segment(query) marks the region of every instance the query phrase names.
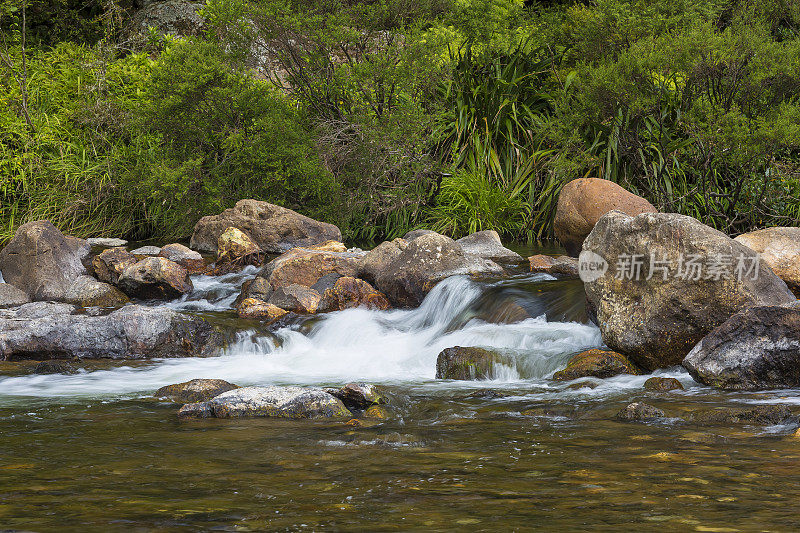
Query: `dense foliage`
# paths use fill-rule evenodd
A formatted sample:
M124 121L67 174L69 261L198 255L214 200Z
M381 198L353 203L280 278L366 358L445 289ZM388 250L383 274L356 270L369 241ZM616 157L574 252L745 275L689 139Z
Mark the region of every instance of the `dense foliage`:
M198 217L218 211L245 197L272 201L340 225L348 239L367 241L396 236L415 226L429 226L455 236L490 227L512 238L550 238L556 198L563 183L578 176L595 176L617 181L665 210L682 212L733 234L768 225L798 225L800 215L800 3L789 0L613 0L544 3L492 0L209 0L201 12L205 22L202 37L179 38L151 31L135 51L124 38L137 3L73 3L67 0L0 1L0 243L27 219L47 218L73 234L135 237L185 238Z

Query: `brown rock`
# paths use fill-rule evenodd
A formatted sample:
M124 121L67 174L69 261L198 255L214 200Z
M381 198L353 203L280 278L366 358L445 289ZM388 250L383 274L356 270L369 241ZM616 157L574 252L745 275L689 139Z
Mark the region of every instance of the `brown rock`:
M330 273L336 273L342 276L348 276L355 277L359 269L361 256L357 254L342 252L333 252L296 248L276 258L266 265L259 274L259 277L267 278L273 290L293 284L309 287L314 284L323 276Z
M288 209L262 201L252 200L239 200L234 208L228 209L219 215L203 217L195 226L190 245L193 249L217 253L218 238L228 227L234 227L244 232L266 253L281 253L296 247L317 245L329 240L341 241L341 232L336 226L317 221Z
M580 253L582 244L598 220L609 211L616 210L632 216L647 212L657 212L656 208L646 200L629 192L615 183L608 180L596 178L581 178L570 181L563 187L559 196L554 224L555 236L567 250L568 255L575 257Z
M0 267L5 281L26 293L30 299L42 301L46 300L63 301L66 290L77 277L87 274L83 261L89 256L90 246L85 240L63 235L52 223L42 220L24 224L18 228L12 240L0 252Z
M673 390L684 390L683 385L676 378L669 378L653 377L646 380L643 387L647 390L662 392L665 392Z
M569 361L566 368L555 373L553 377L559 381L568 381L585 377L609 378L621 374L629 374L638 375L642 372L624 355L608 350L592 349L573 356Z
M176 263L162 257L148 257L127 267L123 272L118 281L119 288L130 296L145 299L173 299L191 291L193 286L186 269Z
M272 304L282 309L301 314L312 314L316 313L321 300L321 295L314 290L308 287L296 284L292 284L277 289L271 295L268 303Z
M413 307L419 305L430 290L442 280L455 275L502 275L503 269L492 261L468 254L453 240L445 236L434 233L428 233L414 239L400 255L379 272L376 281L376 288L386 295L393 304L403 307Z
M167 398L176 402L186 403L205 402L225 392L238 388L237 386L221 379L195 379L183 383L168 385L160 388L153 394L157 398Z
M268 281L265 278L257 277L253 279L246 281L242 285L242 292L234 303L235 306L239 306L241 302L248 298L252 298L266 302L274 291Z
M539 254L528 258L530 264L531 272L540 273L545 273L558 276L563 279L576 279L579 277L578 266L579 264L577 259L572 257L562 255L556 257Z
M761 258L773 271L777 275L785 281L790 290L796 295L800 297L800 228L794 227L773 227L737 236L735 240L760 254Z
M126 268L136 263L140 259L129 252L124 248L118 247L104 250L99 254L93 258L92 264L96 277L101 281L113 284L117 284L119 277Z
M217 243L217 249L218 261L232 261L250 255L259 254L263 253L260 247L248 236L240 230L234 227L228 227L219 237Z
M362 260L360 265L359 276L368 282L374 284L379 273L393 261L399 257L403 250L408 247L408 241L398 238L391 241L385 241L366 253Z
M616 418L625 421L646 421L665 417L664 411L648 404L641 402L635 402L630 404L617 413Z
M185 268L191 274L201 272L205 270L205 263L202 256L198 252L194 251L187 247L178 243L173 243L162 247L158 255L176 263Z
M549 273L550 269L555 262L555 257L553 256L541 254L537 254L529 257L530 271L536 273Z
M238 305L237 312L240 318L261 320L268 323L272 323L288 313L288 312L272 304L253 298L246 298Z
M385 296L363 280L347 276L338 278L334 285L323 293L322 301L318 311L327 312L359 307L364 307L369 309L382 310L390 309L391 305Z

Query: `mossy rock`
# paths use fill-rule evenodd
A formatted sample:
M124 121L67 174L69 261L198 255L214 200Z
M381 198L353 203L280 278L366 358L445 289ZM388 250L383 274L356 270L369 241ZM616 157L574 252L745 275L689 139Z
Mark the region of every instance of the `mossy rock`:
M607 378L622 374L629 374L638 375L643 372L623 354L608 350L592 349L573 356L569 361L566 368L555 373L553 379L560 381L569 381L580 378L587 377Z
M669 378L653 377L646 380L643 387L647 390L661 392L665 392L673 390L684 390L683 385L676 378Z
M495 364L513 366L513 362L509 358L491 350L475 347L462 347L456 346L444 350L437 356L436 379L472 380L491 379L494 375Z

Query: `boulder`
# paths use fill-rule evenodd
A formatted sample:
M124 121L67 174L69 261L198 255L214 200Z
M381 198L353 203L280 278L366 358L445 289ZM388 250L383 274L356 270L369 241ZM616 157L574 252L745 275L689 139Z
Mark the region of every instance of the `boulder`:
M49 221L37 221L24 224L18 228L12 240L0 252L0 270L5 281L26 293L31 300L43 300L63 301L67 289L76 278L87 273L83 262L89 255L90 247L86 240L65 236Z
M245 281L242 285L242 291L235 301L234 305L238 307L245 299L252 298L266 302L274 291L266 278L257 277L253 279Z
M628 405L617 413L616 417L618 420L629 421L646 421L665 417L664 411L648 404L641 402L635 402Z
M176 402L185 403L205 402L225 392L238 388L237 386L221 379L194 379L183 383L168 385L160 388L153 394L157 398L166 398Z
M795 423L797 419L786 405L778 404L758 405L750 407L738 408L725 407L693 412L690 417L691 422L701 425L729 425L734 424L757 425L771 425Z
M87 242L90 246L97 247L111 248L118 247L122 247L127 245L128 241L123 239L115 238L88 238Z
M219 236L231 226L245 232L265 253L282 253L292 248L320 244L328 240L341 241L341 231L334 225L317 221L288 209L262 201L252 200L241 200L233 207L218 215L202 217L195 226L190 245L194 249L216 253Z
M296 248L276 258L263 267L258 276L267 279L274 290L294 284L310 287L327 274L334 273L344 276L356 277L359 268L362 255L346 252L332 252L300 248Z
M785 284L768 267L759 263L757 254L738 242L690 217L671 213L646 213L633 217L614 211L602 217L584 242L581 262L603 261L609 264L607 270L598 270L596 279L583 277L589 312L595 314L604 342L610 349L626 355L640 367L649 370L680 364L686 355L706 334L743 308L760 305L779 305L796 300Z
M423 235L431 234L435 234L434 230L424 229L415 229L408 232L403 236L403 240L409 242Z
M253 298L246 298L237 306L237 313L240 318L247 319L261 320L270 323L274 322L288 313L287 311L267 302Z
M538 254L528 258L531 272L538 273L545 273L558 276L563 279L578 279L579 275L579 264L576 258L563 255L556 257Z
M457 243L448 237L434 233L429 233L412 240L406 249L394 260L379 272L376 281L376 288L388 297L393 304L402 307L414 307L419 305L430 290L442 280L455 275L502 275L503 269L492 261L465 253Z
M489 379L494 377L495 364L510 366L509 359L496 352L476 347L457 347L445 348L437 357L436 370L436 379L474 380Z
M800 387L800 308L784 306L761 306L745 309L731 317L704 337L689 353L683 361L683 365L697 382L724 389L739 390L750 390L792 388Z
M126 268L136 263L140 258L132 254L123 248L117 247L104 250L93 258L92 264L96 277L101 281L113 284L117 284L120 276Z
M366 281L348 276L344 276L337 279L333 286L325 290L318 308L319 312L326 312L335 311L358 307L377 310L386 310L391 308L388 300L383 294L376 290Z
M77 373L76 367L68 361L60 360L49 360L38 363L34 368L33 373L38 375L61 374L73 374Z
M212 355L222 348L223 337L209 323L198 317L181 314L166 308L155 308L136 305L126 306L107 315L91 316L84 314L74 314L76 307L66 304L43 304L31 303L0 314L0 358L5 360L83 358L138 359L160 357L183 357Z
M343 277L345 277L335 272L327 274L323 276L315 283L310 287L322 295L329 289L333 289L337 281Z
M569 381L580 378L587 377L607 378L622 374L630 374L637 375L643 373L627 357L614 351L597 349L592 349L575 355L569 361L566 368L555 373L553 379L560 381Z
M65 295L65 301L83 307L120 307L130 301L128 297L117 288L107 283L102 282L90 276L80 276L70 286Z
M493 230L485 230L471 234L456 241L461 247L465 253L474 255L484 259L488 259L497 262L503 262L518 263L523 261L523 258L517 253L504 247L498 233Z
M646 390L661 392L665 392L673 390L684 390L683 385L676 378L671 378L651 377L645 381L644 386Z
M144 246L134 249L130 253L136 256L146 257L149 256L157 256L161 253L161 248L157 246L147 245L149 246Z
M17 287L7 283L0 283L0 308L16 307L22 305L31 301L28 295Z
M158 255L183 267L191 274L201 272L205 270L205 263L201 254L179 243L173 243L162 247Z
M735 240L760 254L761 258L773 271L777 275L786 282L788 287L795 295L800 296L800 227L773 227L737 236Z
M325 389L325 392L332 395L341 400L348 409L364 410L375 404L383 404L387 403L379 388L369 383L349 383L338 389Z
M272 293L268 301L268 303L285 310L301 314L312 314L316 313L321 300L321 295L316 291L308 287L296 284L292 284L287 286L279 288Z
M145 299L173 299L191 291L193 286L186 269L176 263L162 257L148 257L126 268L118 279L118 286L129 296Z
M397 238L391 241L385 241L366 253L361 261L358 276L370 283L374 284L376 279L380 272L400 256L401 252L409 246L406 240Z
M203 3L190 0L167 0L155 2L142 2L142 8L133 13L124 29L124 38L138 46L144 46L150 37L151 27L160 35L168 35L184 37L201 34L204 28L204 20L200 13Z
M219 237L217 243L217 253L219 262L230 261L235 261L247 256L256 256L263 253L260 247L246 234L240 230L234 227L228 227Z
M210 409L217 418L265 417L299 419L332 418L352 417L352 414L339 399L319 389L311 389L296 387L271 386L269 387L245 387L226 392L207 402Z
M554 232L556 237L567 250L568 255L575 257L580 253L582 244L600 218L614 209L631 216L649 212L657 212L656 208L646 200L628 191L611 181L597 178L580 178L571 181L562 188L559 196L554 223Z

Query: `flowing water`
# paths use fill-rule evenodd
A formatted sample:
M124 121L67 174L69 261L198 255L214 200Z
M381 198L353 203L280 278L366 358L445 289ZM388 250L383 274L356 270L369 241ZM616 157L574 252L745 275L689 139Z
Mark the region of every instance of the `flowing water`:
M230 309L243 281L256 275L252 268L219 278L196 276L194 293L165 305L182 312L199 313L231 332L231 342L221 356L93 366L74 375L31 375L25 363L3 364L0 380L0 530L125 531L399 530L571 530L788 531L800 523L800 441L791 436L796 426L705 427L683 422L682 415L693 409L764 403L800 404L800 391L737 394L717 392L697 384L679 367L656 373L681 380L685 392L651 393L641 388L648 375L562 383L549 379L575 352L603 344L598 331L585 317L581 283L522 273L500 280L476 281L457 276L439 284L418 309L380 312L354 309L290 323L274 331L235 318ZM355 428L341 421L233 420L178 421L175 405L150 397L157 387L196 378L222 378L237 384L341 385L351 380L382 384L390 399L391 418ZM493 381L458 382L434 380L437 353L448 346L487 346L508 355L513 364L496 367ZM618 423L613 415L626 404L643 399L674 417L647 424ZM531 318L514 323L492 323L521 307Z

